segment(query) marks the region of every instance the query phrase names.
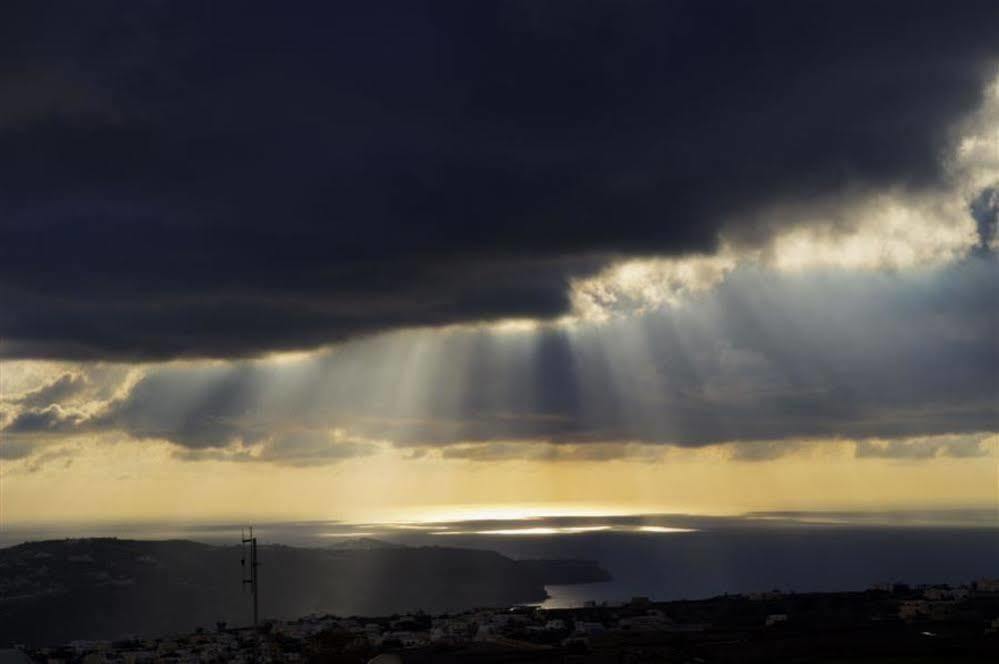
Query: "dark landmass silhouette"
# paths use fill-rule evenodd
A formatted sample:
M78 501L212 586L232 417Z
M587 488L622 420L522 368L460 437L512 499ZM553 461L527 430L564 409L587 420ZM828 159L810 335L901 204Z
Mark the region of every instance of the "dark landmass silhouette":
M354 538L337 539L325 547L334 550L367 550L397 548L405 548L405 545L386 541L370 537L358 537Z
M313 664L460 664L464 663L605 664L612 662L661 662L717 664L842 664L846 662L878 663L951 664L999 661L999 582L985 580L964 586L887 584L866 590L828 593L784 593L776 591L664 602L636 596L629 601L562 609L527 606L484 608L438 616L425 613L357 618L315 614L288 621L266 621L257 628L223 628L107 642L89 641L44 648L25 648L32 662L307 662ZM16 658L24 653L9 651Z
M128 635L159 634L213 626L220 620L236 626L251 622L250 597L241 584L240 546L216 546L183 540L147 541L101 538L30 542L0 550L0 643L52 644L87 638L117 638ZM348 615L383 615L420 610L437 614L477 606L499 606L543 601L546 584L587 583L611 578L595 562L547 560L517 561L492 551L442 547L406 547L367 541L360 547L308 548L273 545L259 546L261 618L285 618L317 613Z

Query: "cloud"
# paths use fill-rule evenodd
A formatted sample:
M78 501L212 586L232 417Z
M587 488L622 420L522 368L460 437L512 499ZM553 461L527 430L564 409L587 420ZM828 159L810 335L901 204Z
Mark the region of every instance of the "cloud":
M723 235L715 253L624 260L570 284L574 316L592 320L652 311L663 306L681 304L719 286L732 272L740 268L761 268L783 273L835 270L863 273L910 271L944 266L974 256L987 258L994 235L996 197L993 186L977 191L972 199L959 187L943 195L920 196L909 192L882 192L863 198L769 210L768 214L777 228L766 240L746 244ZM999 94L989 103L999 109Z
M195 462L204 461L227 462L235 462L239 463L248 462L253 462L255 458L251 451L244 449L198 449L180 448L173 451L173 457L182 461Z
M479 327L401 331L353 341L333 349L297 356L225 362L191 362L150 365L117 393L102 384L94 389L113 396L84 410L59 405L16 412L4 432L24 435L120 432L137 439L167 440L199 457L237 453L316 461L370 448L326 446L321 438L284 438L296 432L339 432L335 443L388 443L404 449L440 448L445 458L618 458L625 443L695 447L744 441L735 458L774 458L804 439L904 439L997 430L997 405L994 289L999 276L999 261L976 255L950 265L916 271L860 274L842 271L785 272L744 267L733 270L722 283L687 302L605 322L507 330ZM865 446L861 456L879 451Z
M58 447L56 448L48 448L33 456L29 457L23 467L24 471L30 473L38 472L53 463L58 461L62 461L62 468L66 469L72 466L75 457L76 451L69 447Z
M544 441L521 441L517 442L505 442L467 443L446 446L441 449L441 458L448 460L462 460L484 462L519 460L551 462L593 462L619 460L644 461L648 462L661 460L663 451L655 446L621 443L599 443L576 445L565 444L559 445Z
M55 435L76 433L87 422L88 418L86 414L77 410L64 408L56 403L43 408L27 408L19 411L3 428L3 433L8 434Z
M829 1L788 8L787 3L456 3L448 6L329 4L300 8L105 2L51 12L31 3L3 8L5 54L4 97L15 101L0 119L0 162L9 167L0 188L0 353L8 357L150 360L183 357L243 357L278 350L307 349L387 329L511 318L554 319L572 310L568 285L622 258L715 253L721 236L764 245L782 223L764 213L778 205L860 197L879 191L932 192L947 184L945 161L958 125L981 104L999 48L993 34L999 11L995 3L968 3L960 11L879 1L860 9Z
M286 433L267 438L260 444L252 447L242 446L204 449L196 448L180 448L174 452L175 458L187 461L262 462L295 467L328 465L355 458L370 456L380 451L378 445L368 441L347 440L341 431L326 431L306 430Z
M65 62L61 68L41 65L34 66L22 62L21 69L8 69L0 74L0 90L18 92L6 97L7 101L0 110L0 131L20 131L29 130L54 122L80 123L101 125L115 122L116 116L111 98L82 72L75 70L71 63Z
M28 408L41 408L62 402L76 395L87 387L87 381L84 375L75 373L65 372L43 385L13 398L8 402Z
M971 204L971 213L977 224L978 242L976 249L981 253L986 253L992 250L996 240L997 232L999 228L999 187L989 187L982 191Z
M823 448L829 449L838 448L858 459L927 460L937 458L948 458L957 459L986 457L993 453L991 448L999 439L995 432L973 432L960 434L946 434L927 436L913 436L870 438L855 440L838 439L826 440L795 440L749 441L724 444L729 453L728 458L738 461L768 461L807 451L815 453Z
M0 445L0 459L9 460L15 460L24 458L29 456L36 451L36 446L33 442L25 440L4 440Z
M253 379L254 371L249 367L208 366L194 371L177 368L166 368L148 373L136 382L126 394L108 401L105 406L86 422L85 426L92 429L121 430L136 438L166 439L189 448L207 448L224 447L234 443L254 443L268 435L268 431L248 426L247 419L257 406L259 387Z
M759 462L774 460L794 453L803 447L802 443L798 441L776 440L778 441L755 441L734 443L729 446L730 458L736 461Z
M5 436L0 442L0 462L16 462L12 464L0 464L4 473L34 473L57 461L63 461L63 467L69 467L72 463L77 450L71 445L62 445L54 444L49 440L44 440L21 437L10 438Z
M341 431L297 431L278 436L266 442L257 458L262 461L269 461L286 465L299 466L311 466L335 463L348 459L369 456L377 453L379 447L372 442L347 440Z
M996 435L981 434L969 436L949 436L891 440L875 439L856 441L856 458L927 459L938 457L965 458L988 456L991 452L988 444L996 439Z

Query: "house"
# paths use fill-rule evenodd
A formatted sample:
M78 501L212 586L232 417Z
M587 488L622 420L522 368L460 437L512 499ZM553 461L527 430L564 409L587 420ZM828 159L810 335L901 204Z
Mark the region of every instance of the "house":
M925 618L929 616L929 601L920 599L918 600L907 600L900 603L898 609L898 617L903 620L912 620L920 618Z
M959 601L967 599L969 592L967 588L952 588L944 586L936 586L928 588L923 591L923 598L932 601L955 600Z
M994 593L999 592L999 579L979 579L972 583L974 590L980 592Z

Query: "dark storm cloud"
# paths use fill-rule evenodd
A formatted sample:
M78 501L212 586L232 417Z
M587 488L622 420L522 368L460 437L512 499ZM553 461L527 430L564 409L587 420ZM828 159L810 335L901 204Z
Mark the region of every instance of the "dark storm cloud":
M566 311L565 280L591 271L612 255L711 251L722 223L745 238L759 233L737 221L776 201L798 201L886 186L933 187L954 122L976 107L996 54L999 5L993 2L932 3L592 2L317 3L290 7L267 3L157 3L121 1L52 6L45 2L7 3L0 13L0 88L5 102L0 117L0 351L9 356L146 359L180 356L242 356L267 350L312 347L360 333L403 326L522 316L549 317Z

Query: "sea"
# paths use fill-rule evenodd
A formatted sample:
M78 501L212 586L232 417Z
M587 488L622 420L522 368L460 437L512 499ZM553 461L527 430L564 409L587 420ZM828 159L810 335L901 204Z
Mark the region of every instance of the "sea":
M958 585L985 578L999 578L999 518L993 510L973 513L955 511L921 516L885 514L877 518L839 514L807 515L788 513L719 518L684 515L636 515L625 517L543 517L512 521L357 524L336 521L260 522L254 530L261 543L330 547L441 546L492 550L515 559L580 559L596 561L613 576L609 582L548 586L544 608L578 607L587 602L622 602L638 596L663 601L776 590L790 592L865 590L875 584L890 583ZM137 539L189 539L213 544L238 546L244 530L240 524L151 522L134 523L22 525L0 528L0 548L32 540L103 536Z

